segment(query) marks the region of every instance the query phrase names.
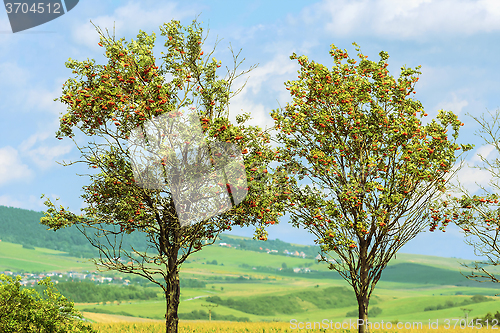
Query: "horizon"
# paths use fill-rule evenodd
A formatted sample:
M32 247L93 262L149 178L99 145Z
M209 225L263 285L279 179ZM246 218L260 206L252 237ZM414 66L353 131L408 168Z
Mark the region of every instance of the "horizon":
M467 251L471 247L467 247L463 252L441 252L450 255L438 255L433 248L423 251L419 246L424 241L415 239L411 245L411 248L406 245L396 254L411 254L429 256L448 258L453 258L467 260L480 260L481 258ZM269 233L269 234L274 236L268 238L268 240L279 240L294 245L317 246L314 242L314 237L304 230L300 238L293 237L288 237L284 239L274 231ZM245 228L235 228L235 230L223 232L220 235L226 235L246 238L253 239L253 230L250 226ZM458 243L463 242L463 238L458 230L455 230L454 238L447 240L449 241L453 241ZM279 229L279 230L295 228L289 224L283 227L284 222ZM23 209L23 208L1 205L0 206L11 208ZM32 209L24 209L31 211L38 213L43 213L43 211L31 210ZM439 232L425 232L428 234L435 234ZM280 225L269 226L272 227L279 227ZM406 247L407 251L403 250Z

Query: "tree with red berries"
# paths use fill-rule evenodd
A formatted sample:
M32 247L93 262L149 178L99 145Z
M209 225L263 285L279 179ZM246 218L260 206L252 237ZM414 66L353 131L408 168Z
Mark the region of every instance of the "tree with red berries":
M354 289L359 307L359 332L365 332L370 297L384 269L399 249L427 226L424 213L435 194L446 189L447 176L457 159L455 152L460 149L468 150L472 147L455 144L461 123L453 112L440 110L436 119L423 126L420 119L426 115L420 102L409 97L418 79L419 69L402 68L400 76L397 80L388 74L388 54L382 50L380 62L368 61L354 42L360 62L349 57L347 52L332 45L330 53L334 61L334 67L330 69L303 56L291 55L300 65L298 80L285 82L293 101L272 113L278 133L280 167L292 174L292 192L289 202L291 223L295 226L302 226L316 236L316 242L321 245L321 261L329 262L329 268L338 272ZM448 126L453 129L453 141L447 137Z
M453 223L462 229L466 237L466 243L474 247L475 254L484 258L471 264L461 263L465 267L471 269L471 273L465 275L467 278L481 282L493 282L500 283L500 277L494 275L491 271L491 267L500 265L500 247L498 243L500 235L500 218L499 203L500 195L488 190L483 185L475 183L483 190L481 195L473 195L458 182L458 186L451 187L454 193L461 193L460 197L450 194L436 200L432 205L433 221L432 229L438 228L444 231L448 223ZM483 114L479 117L475 117L469 114L480 126L478 134L484 141L486 145L492 145L496 151L500 153L500 137L498 133L500 122L500 109L495 114L489 113L492 120L487 120ZM500 161L496 158L491 161L479 154L483 165L475 166L473 168L487 171L492 175L489 183L491 190L500 189L498 182L499 177Z
M96 173L90 174L90 185L84 187L83 198L87 205L80 216L46 199L47 212L40 222L53 230L75 225L99 251L100 257L93 260L99 268L142 276L162 288L166 299L166 333L178 332L179 269L188 256L213 243L219 233L237 226L256 226L255 238L267 239L266 225L275 223L283 210L284 201L288 196L283 189L284 175L274 172L268 165L277 152L270 146L270 134L257 127L243 125L250 117L249 113L236 116L237 125L229 122L229 100L243 88L232 91L233 80L248 71L237 74L238 56L233 54L235 66L222 79L216 74L221 63L202 50L206 38L196 19L191 26L183 27L175 20L160 27L167 52L162 57L163 62L159 67L153 54L155 34L149 35L141 31L131 43L105 34L96 27L108 61L107 65L97 65L94 60L81 61L69 60L66 64L77 77L66 80L61 98L56 99L67 105L68 112L60 117L60 127L56 134L57 139L72 138L81 154L81 160L63 165L83 163ZM147 248L141 249L125 245L131 232L142 234ZM80 134L89 137L88 146L79 146L73 137Z

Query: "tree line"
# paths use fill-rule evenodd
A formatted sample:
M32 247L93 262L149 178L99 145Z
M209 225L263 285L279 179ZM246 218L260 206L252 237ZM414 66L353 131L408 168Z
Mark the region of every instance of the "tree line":
M83 302L87 303L100 302L129 301L127 300L146 300L158 298L158 293L150 288L132 285L97 284L92 282L82 281L77 282L69 281L67 282L59 282L57 285L57 290L71 301L80 303ZM42 289L41 286L35 286L34 289L41 293Z

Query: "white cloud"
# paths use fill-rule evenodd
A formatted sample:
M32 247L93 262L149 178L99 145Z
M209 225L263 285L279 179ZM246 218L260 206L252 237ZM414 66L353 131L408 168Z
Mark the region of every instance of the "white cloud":
M33 148L37 143L45 140L53 135L53 131L46 131L42 132L39 132L32 135L21 143L19 147L20 151L25 155L29 156L36 165L43 169L47 169L56 165L55 160L57 157L66 154L70 152L72 148L72 145L59 145L50 147L45 145Z
M326 19L325 29L331 33L340 36L349 36L355 34L370 34L386 38L412 39L421 37L426 35L449 34L471 35L476 33L500 30L500 2L493 0L404 0L380 0L376 1L366 0L324 0L303 10L301 18L306 24L315 24Z
M19 147L21 151L25 152L26 151L34 146L37 141L42 141L48 138L48 137L50 133L49 131L44 131L46 132L40 132L32 135L21 143Z
M250 78L245 88L246 89L251 89L254 94L260 92L262 84L265 84L274 88L273 90L280 91L284 90L283 82L285 77L290 77L286 74L294 73L297 69L297 65L286 56L283 54L277 54L272 60L253 70L249 73ZM283 93L287 94L286 91Z
M141 30L149 34L154 30L157 34L159 26L174 19L180 20L186 17L191 17L194 19L198 9L195 5L190 5L188 10L179 9L177 3L173 2L161 3L155 1L154 6L146 6L141 2L135 2L129 1L127 4L116 9L112 15L99 16L91 19L94 24L102 29L103 33L107 36L106 27L112 36L114 26L117 39L129 34L131 34L135 37ZM97 44L99 41L99 36L94 26L90 22L86 22L75 25L73 29L73 36L77 43L83 44L94 50L99 50L100 48Z
M420 71L422 73L419 77L419 81L415 86L415 90L417 91L417 95L421 92L427 90L433 90L439 87L448 86L453 83L456 83L456 79L459 75L463 75L463 71L467 71L471 69L467 68L463 68L457 69L457 67L447 66L434 66L427 64L422 64Z
M488 159L488 157L495 149L496 148L492 145L488 144L489 145L485 145L478 148L476 154L471 158L471 162L477 162L482 163L482 161L480 157L478 156L481 155L484 159Z
M1 195L0 198L0 205L9 207L24 208L24 204L22 201L15 199L8 195Z
M237 40L239 44L244 44L253 39L257 37L258 38L267 30L271 28L266 26L262 24L258 24L251 27L233 27L228 33L228 37L223 39Z
M457 180L460 184L468 193L473 194L481 190L480 185L488 189L491 178L491 173L486 170L482 170L477 168L473 168L464 164L463 168L456 173L456 178L451 181L451 184L458 185ZM469 165L473 165L470 162ZM459 193L453 193L456 195Z
M0 148L0 186L10 182L18 180L22 180L26 181L32 179L33 173L26 164L23 164L18 155L17 150L9 146L5 146L7 147Z
M269 110L262 104L258 103L254 103L250 100L245 98L235 98L231 103L231 114L230 119L232 123L236 123L235 118L236 114L240 114L249 112L251 115L251 119L245 123L245 125L258 126L264 129L273 125L272 119L268 116Z
M262 90L273 91L276 95L279 102L283 103L290 97L283 84L291 74L297 69L295 64L282 54L277 54L273 59L251 71L248 75L248 81L242 91L231 100L230 108L231 112L231 121L234 122L235 115L245 112L250 112L253 119L247 123L250 125L258 125L263 129L272 127L275 123L270 116L271 109L267 107L263 103L259 103L256 97L261 94ZM235 87L240 87L246 78L239 78L235 83ZM276 108L278 107L276 102Z
M45 210L46 206L43 204L43 200L38 197L31 195L26 199L19 200L11 197L10 195L0 195L0 205L9 207L13 207L38 211Z
M89 22L76 26L73 30L73 36L76 42L77 43L85 45L90 48L95 50L99 49L98 43L100 39L95 27ZM119 21L109 16L101 16L91 21L97 26L101 28L103 32L107 37L106 28L107 28L111 35L114 28L120 32L122 31L123 23L122 21Z
M456 93L451 93L451 101L448 99L442 102L438 103L438 105L432 110L440 110L442 109L446 111L452 111L454 114L459 115L461 114L463 108L469 105L469 103L464 99L460 99L458 98Z
M25 97L26 109L30 111L43 112L47 112L57 116L61 113L63 113L66 109L65 105L58 101L53 100L61 96L61 91L62 83L55 88L51 91L44 88L32 89L28 90L24 95Z
M33 162L39 166L40 168L45 169L52 167L56 165L55 159L59 156L66 154L70 152L73 146L66 145L64 146L56 146L52 147L44 146L33 149L28 151L27 155L32 158Z

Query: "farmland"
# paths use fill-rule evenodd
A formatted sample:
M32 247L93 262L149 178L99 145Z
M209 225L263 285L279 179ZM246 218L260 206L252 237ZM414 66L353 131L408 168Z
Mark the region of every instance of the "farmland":
M349 285L334 272L329 271L325 263L319 263L312 258L278 255L213 245L191 256L181 269L181 280L196 280L204 283L205 287L181 289L181 300L179 311L182 325L200 325L195 321L186 319L208 319L208 306L212 306L213 324L218 323L229 330L229 325L265 325L281 325L282 332L290 328L290 321L310 322L355 320L356 303ZM379 308L379 314L369 317L374 321L416 321L425 322L439 320L440 326L447 319L464 318L464 309L470 310L470 318L484 315L489 312L500 311L500 298L493 296L500 292L495 284L483 284L468 280L460 272L461 267L458 259L404 254L398 254L397 258L390 262L371 299L371 308ZM84 311L86 318L93 321L104 333L111 324L109 331L120 331L117 325L135 325L137 333L155 330L143 325L162 325L165 308L164 298L157 287L150 285L144 288L156 291L158 296L152 299L106 302L76 303L76 308ZM49 271L94 271L95 267L86 259L70 257L64 252L40 248L28 249L16 244L0 242L0 270ZM309 273L294 273L292 268L308 267ZM130 324L119 323L120 319L130 321ZM237 324L236 320L253 322ZM135 332L124 327L123 331ZM279 304L290 304L286 308Z
M346 333L357 333L356 329L336 329L325 326L321 329L320 323L316 323L316 329L296 329L291 327L290 323L239 323L214 321L210 322L206 321L186 322L181 321L179 325L179 333L209 333L237 333L250 332L273 333L297 332L302 333L306 332L313 333L325 332ZM159 321L138 321L124 317L100 316L95 316L102 322L92 326L102 333L114 333L118 332L137 333L160 333L165 331L164 323ZM413 333L426 333L439 331L434 328L429 328L429 323L424 323L419 328L415 322L414 328L404 329L394 329L374 330L375 332L394 333L398 332ZM476 332L484 332L484 329L460 328L458 324L455 328L452 323L450 329L445 329L443 325L437 327L447 332L452 333L465 332L469 333ZM328 323L329 326L336 325ZM410 327L406 322L401 324L406 324Z
M43 248L28 249L19 244L15 244L2 241L0 244L0 270L23 271L28 272L49 271L74 271L95 270L95 266L86 259L77 258L68 256L65 252Z

